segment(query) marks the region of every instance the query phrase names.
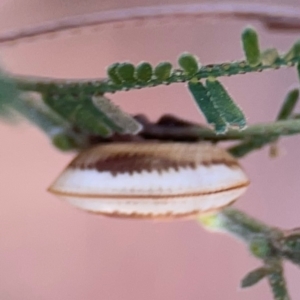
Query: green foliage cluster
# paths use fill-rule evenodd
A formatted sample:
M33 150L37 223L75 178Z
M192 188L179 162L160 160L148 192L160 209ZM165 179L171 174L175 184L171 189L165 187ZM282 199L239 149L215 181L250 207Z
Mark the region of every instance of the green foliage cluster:
M12 75L3 76L11 81L19 92L35 92L39 93L47 106L65 122L59 135L61 140L63 131L66 136L66 140L72 140L70 148L63 146L64 150L83 148L87 146L87 136L92 135L107 137L117 134L137 134L142 129L132 117L122 111L112 114L111 110L118 111L117 107L110 103L110 114L102 109L107 106L108 101L104 94L127 90L184 82L188 82L188 88L199 109L203 114L208 124L212 125L214 129L209 134L214 141L232 137L232 130L244 130L246 126L246 119L241 109L231 97L217 77L257 72L269 69L277 69L282 66L288 66L299 65L300 58L299 41L294 44L285 54L279 55L277 50L273 48L261 51L259 47L258 36L253 28L246 28L242 33L242 43L246 60L202 66L197 57L189 53L184 53L179 56L178 61L179 68L174 68L170 62L162 62L154 67L149 62L142 62L135 66L129 62L115 63L107 68L108 79L96 80L88 80L80 81L31 79L16 77ZM268 131L268 135L260 134L255 134L255 138L246 136L246 132L237 138L242 143L230 150L235 155L240 157L253 150L275 141L283 134L293 134L293 130L283 130L278 133L278 128L274 126L274 133ZM12 104L11 97L2 97L2 115ZM46 124L45 119L49 119L49 115L37 111L43 121L38 123ZM20 107L25 105L19 101L13 108L23 114L26 109L21 111ZM278 120L289 120L293 114L291 110L289 114L281 116ZM48 130L43 126L43 130L48 134L53 131L51 125ZM293 123L293 128L298 127L298 123ZM123 126L129 126L124 130ZM93 101L96 96L97 102ZM40 119L36 116L34 120Z

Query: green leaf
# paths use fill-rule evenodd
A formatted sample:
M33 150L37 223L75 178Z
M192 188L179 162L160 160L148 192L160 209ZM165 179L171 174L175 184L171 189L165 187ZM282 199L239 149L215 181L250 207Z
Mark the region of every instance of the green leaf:
M210 95L211 100L220 113L222 118L225 122L231 126L236 127L242 129L246 127L246 120L244 115L242 111L234 102L230 96L220 82L213 78L209 78L206 82L206 87Z
M115 124L104 114L99 111L94 105L91 100L91 97L87 95L75 95L66 90L64 94L64 92L60 91L55 94L45 94L43 98L45 103L59 115L70 122L70 124L77 127L83 131L89 134L99 135L103 136L107 136L111 135L113 131L122 132L122 130L119 126Z
M194 100L195 100L197 105L200 109L204 115L208 123L214 125L215 129L215 130L218 134L225 133L227 130L227 126L222 117L218 109L216 109L216 108L208 95L208 91L207 90L203 85L202 83L198 82L189 82L188 85L189 90L193 96Z
M297 68L298 78L300 81L300 63L297 63Z
M250 66L256 66L260 64L260 50L259 45L258 36L256 32L253 28L249 27L242 32L242 39L243 47L246 59L246 60Z
M277 120L283 120L289 118L293 112L299 98L299 89L293 89L288 93L280 110L277 117Z
M11 121L13 120L15 116L13 112L13 110L17 105L19 94L19 92L16 85L14 81L10 78L0 69L0 118L4 118L2 119L6 121Z
M274 64L279 57L279 54L276 48L265 49L261 54L261 61L264 66L270 66Z
M44 103L40 97L33 97L36 95L29 94L23 93L25 94L20 95L20 101L18 101L17 110L21 115L45 132L48 136L52 137L56 134L67 131L70 131L70 126L68 122L67 122L53 111Z
M294 43L290 50L284 55L283 59L286 61L290 61L300 56L300 40L299 40L295 43Z
M117 73L117 69L119 65L119 63L115 63L111 65L107 68L107 74L109 78L113 83L117 84L121 84L122 82L122 81L119 77Z
M189 53L185 52L186 53L182 53L178 59L178 63L182 69L183 69L186 74L191 76L196 74L197 73L199 69L198 58L193 55Z
M135 67L133 64L124 62L126 63L122 63L117 66L116 71L118 76L123 82L128 83L132 83L136 82L135 75Z
M122 111L121 109L108 99L105 97L100 95L98 96L94 96L93 95L92 100L95 106L110 119L121 128L122 128L122 133L129 134L136 134L142 130L142 125L139 123L132 117L128 114Z
M77 145L74 139L73 139L69 136L63 133L59 133L59 134L53 136L52 141L53 145L60 150L65 151L67 151L72 150L77 148Z
M269 270L268 268L264 267L260 267L250 272L242 279L241 283L241 287L244 288L250 287L256 284L268 275L270 271Z
M143 82L147 82L151 80L153 73L152 65L147 62L141 62L136 68L136 78L141 81Z
M161 62L156 66L154 70L154 74L157 79L161 81L165 81L166 80L170 77L172 68L172 64L168 62Z

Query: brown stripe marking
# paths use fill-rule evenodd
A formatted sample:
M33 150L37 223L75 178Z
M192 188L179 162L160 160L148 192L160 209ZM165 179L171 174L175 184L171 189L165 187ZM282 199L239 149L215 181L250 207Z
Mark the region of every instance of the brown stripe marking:
M184 161L180 162L165 158L156 157L152 156L140 155L131 156L121 155L117 155L103 160L99 160L95 162L88 164L77 165L74 169L78 168L82 170L89 169L94 169L100 172L109 171L114 177L118 174L123 174L127 173L131 174L136 173L140 173L144 171L150 172L155 170L159 173L172 169L177 171L181 168L187 168L196 169L197 163L188 161ZM223 160L212 160L209 162L204 162L200 165L207 166L221 164L225 165L229 167L238 167L238 163L231 162L229 163Z
M99 159L99 160L88 165L82 165L78 167L81 169L94 169L100 172L107 171L111 173L114 177L118 174L127 173L131 174L136 173L141 173L142 171L146 171L150 172L154 170L160 173L169 169L173 169L178 171L180 167L196 169L196 164L192 162L185 161L181 162L177 162L171 159L137 154L133 156L127 156L126 154L109 157L103 160Z
M167 221L177 219L185 219L183 220L193 219L199 215L209 214L216 213L229 206L233 204L237 199L235 199L230 202L220 207L206 210L194 210L190 212L183 213L179 213L177 214L172 212L168 212L164 214L156 214L150 213L146 214L136 213L132 213L128 214L116 211L110 213L100 212L101 211L84 210L87 212L96 215L101 215L107 217L127 219L150 220ZM84 209L77 207L76 208L82 211Z
M138 198L147 199L159 199L174 198L178 198L195 197L208 195L220 193L229 191L246 187L248 186L250 182L248 180L247 182L231 187L214 191L206 192L200 192L180 194L158 195L157 194L151 195L122 195L118 194L114 195L94 194L78 194L74 193L62 192L55 190L54 190L50 187L48 191L56 195L61 196L79 198L92 198L125 199L140 199Z
M238 161L223 149L212 145L197 143L198 144L162 143L154 143L124 143L104 145L100 145L88 150L82 152L70 163L69 168L90 169L94 169L98 171L107 171L114 175L121 173L127 173L131 174L135 172L139 173L143 171L150 172L154 170L160 172L167 170L171 168L177 170L188 167L194 169L200 165L208 166L218 164L222 164L231 167L239 167Z

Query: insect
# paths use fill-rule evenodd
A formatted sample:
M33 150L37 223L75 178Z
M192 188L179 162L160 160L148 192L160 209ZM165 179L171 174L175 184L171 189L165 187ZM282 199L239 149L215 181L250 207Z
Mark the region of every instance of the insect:
M134 218L157 219L171 219L195 216L201 214L218 211L232 203L245 192L250 182L237 160L224 149L211 144L202 142L192 143L164 142L143 142L106 143L95 146L80 153L65 169L50 187L49 191L78 208L91 212L108 216Z

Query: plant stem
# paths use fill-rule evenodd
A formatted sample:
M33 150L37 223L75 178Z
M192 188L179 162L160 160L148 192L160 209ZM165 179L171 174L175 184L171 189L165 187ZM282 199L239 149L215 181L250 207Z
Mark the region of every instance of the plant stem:
M276 250L276 245L278 245L278 241L284 237L284 231L267 225L253 218L238 210L230 208L227 208L216 214L205 216L200 216L197 220L209 230L226 232L245 242L248 246L251 253L256 257L262 259L263 263L262 269L268 270L266 275L275 300L291 300L287 290L287 289L283 271L281 254Z
M286 136L300 133L300 120L286 120L278 121L267 123L260 123L252 125L245 129L241 131L236 130L232 129L228 130L225 134L221 135L216 134L213 130L205 127L199 126L175 127L174 128L170 127L157 126L153 125L146 128L147 135L155 137L158 139L166 135L175 139L186 138L194 138L196 137L204 139L217 141L228 140L245 140L257 137L284 136Z
M70 92L79 90L92 94L114 93L118 91L138 89L148 87L152 87L169 84L186 82L190 80L191 76L185 74L183 70L173 70L172 74L168 79L164 81L153 79L147 82L143 82L116 84L107 79L89 79L79 80L57 79L38 77L33 77L14 75L9 75L11 79L15 80L19 89L26 91L33 91L43 93L55 92L58 89L65 89L70 91ZM220 64L214 64L203 66L200 69L193 77L199 80L211 77L217 78L218 77L236 75L262 71L272 69L277 69L281 67L288 67L293 66L300 61L300 55L287 60L283 58L279 58L271 65L265 65L251 66L244 61L229 62Z
M253 218L238 210L230 208L227 208L218 213L214 215L199 217L199 222L207 228L218 231L219 230L227 232L240 239L245 242L250 243L254 236L257 235L261 236L277 229L275 229Z

